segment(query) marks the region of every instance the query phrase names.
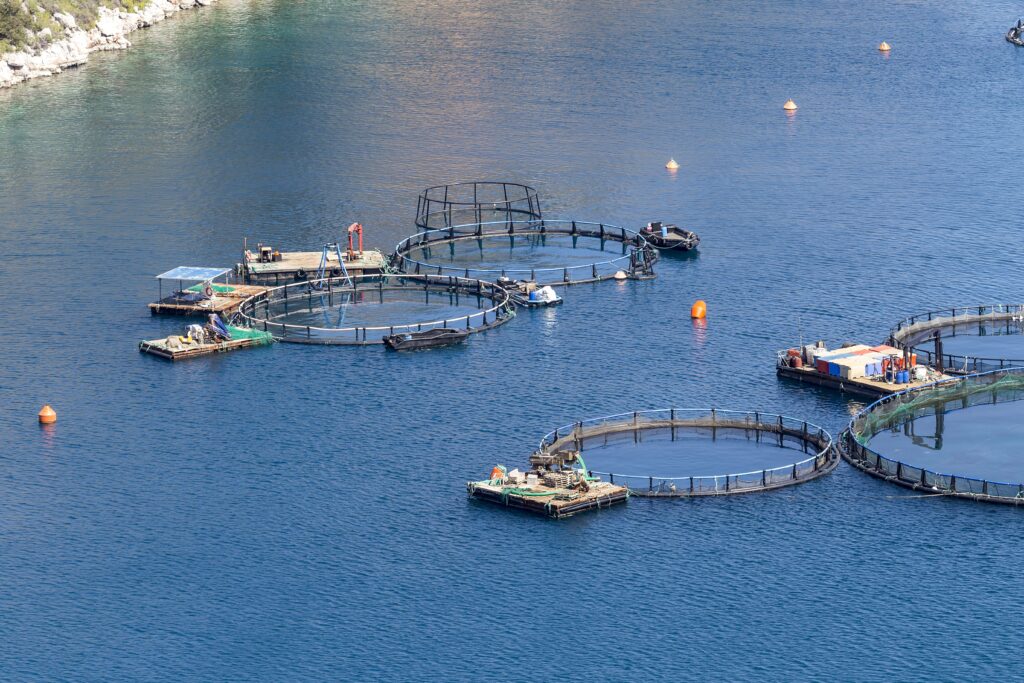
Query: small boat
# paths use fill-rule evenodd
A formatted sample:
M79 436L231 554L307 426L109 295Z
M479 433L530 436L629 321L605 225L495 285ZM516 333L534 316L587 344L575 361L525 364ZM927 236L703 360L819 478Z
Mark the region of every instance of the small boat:
M512 300L517 305L529 308L533 308L554 306L562 304L564 300L554 290L551 286L538 287L527 292L521 291L517 291L511 295Z
M680 228L673 224L669 224L658 221L654 221L647 224L640 232L651 246L661 250L668 250L689 251L695 249L700 244L700 238L696 233Z
M1024 47L1024 39L1022 39L1022 33L1024 33L1024 20L1018 20L1017 24L1012 27L1005 36L1007 41L1016 45Z
M447 328L437 328L420 332L394 334L383 337L384 345L393 350L411 350L440 347L463 342L469 335L469 331Z

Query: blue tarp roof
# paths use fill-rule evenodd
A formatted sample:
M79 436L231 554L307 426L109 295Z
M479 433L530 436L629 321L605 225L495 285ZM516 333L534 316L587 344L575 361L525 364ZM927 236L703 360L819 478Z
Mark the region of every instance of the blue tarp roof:
M204 281L211 280L230 272L231 268L201 267L195 267L181 266L156 276L157 279L164 280L173 280Z

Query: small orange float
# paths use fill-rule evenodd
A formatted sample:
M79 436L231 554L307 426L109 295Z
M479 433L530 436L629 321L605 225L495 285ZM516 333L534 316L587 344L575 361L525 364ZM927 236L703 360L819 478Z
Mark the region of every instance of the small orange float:
M56 422L57 418L56 413L48 403L41 408L38 414L38 419L40 424L51 424Z
M691 318L698 319L704 319L706 316L707 308L704 300L698 300L691 306Z

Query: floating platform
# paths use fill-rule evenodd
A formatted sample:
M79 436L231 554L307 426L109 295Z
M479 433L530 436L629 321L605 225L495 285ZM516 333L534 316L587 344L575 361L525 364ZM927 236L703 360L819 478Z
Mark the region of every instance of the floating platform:
M234 313L245 299L265 292L268 287L260 286L235 284L225 285L218 284L213 286L213 296L209 298L194 299L190 297L186 298L181 296L181 292L177 292L156 302L148 304L151 314L156 315L163 314L193 316L197 316L215 313L227 317ZM191 290L184 291L191 294ZM196 294L201 294L197 289Z
M948 375L935 373L928 379L912 381L908 383L890 383L883 380L866 377L858 378L844 378L837 376L824 374L811 367L796 368L779 365L776 370L779 376L802 382L831 388L851 394L872 398L878 398L910 389L922 387L944 379L951 379Z
M180 347L171 349L167 338L140 342L139 347L140 352L151 354L167 360L175 361L266 344L265 340L254 338L248 338L212 343L188 343L180 342Z
M236 266L238 276L244 283L277 285L299 280L316 279L323 256L323 251L273 252L269 261L267 255L244 250L244 261ZM343 253L345 271L351 277L380 274L384 272L386 261L385 256L378 250L370 249L350 255ZM327 268L324 277L338 277L343 274L336 252L330 251L327 257Z
M630 492L626 487L600 481L590 481L588 490L584 491L577 489L553 487L540 483L525 485L505 484L494 480L467 483L467 490L471 497L556 518L565 518L584 511L604 508L627 501Z
M700 243L700 238L695 232L681 228L673 224L656 221L649 223L641 229L641 233L649 244L660 250L686 252L696 249Z

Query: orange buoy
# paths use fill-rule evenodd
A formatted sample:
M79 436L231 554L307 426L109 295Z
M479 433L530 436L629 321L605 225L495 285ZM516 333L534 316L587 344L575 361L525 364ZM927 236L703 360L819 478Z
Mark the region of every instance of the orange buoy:
M784 111L795 111L799 108L792 99L788 99L783 106Z
M697 300L691 307L691 318L698 319L704 319L706 316L706 305L705 301L701 300Z
M669 170L676 170L679 168L679 164L673 158L669 158L671 159L666 163L665 168Z
M38 414L38 419L40 424L51 424L56 422L57 418L56 413L48 403L41 408Z
M886 42L884 41L878 46L878 50L883 52L887 52L891 50L891 46Z

